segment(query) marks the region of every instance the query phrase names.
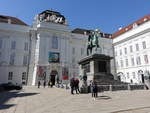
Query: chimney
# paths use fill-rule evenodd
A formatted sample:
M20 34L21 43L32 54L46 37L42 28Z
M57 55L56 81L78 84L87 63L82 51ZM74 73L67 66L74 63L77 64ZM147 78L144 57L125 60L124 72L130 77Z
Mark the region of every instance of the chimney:
M118 30L121 30L122 28L123 27L119 27Z
M11 19L8 19L8 24L11 24Z
M87 35L87 33L88 32L84 31L84 35Z

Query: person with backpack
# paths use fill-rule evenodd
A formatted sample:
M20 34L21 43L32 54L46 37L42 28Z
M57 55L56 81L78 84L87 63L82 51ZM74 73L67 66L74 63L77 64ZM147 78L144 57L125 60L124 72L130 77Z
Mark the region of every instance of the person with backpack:
M98 96L98 89L96 81L93 80L92 85L91 83L91 88L92 96L94 99L95 100Z
M80 93L79 86L79 79L76 78L75 81L75 85L74 83L75 86L76 94L79 94Z

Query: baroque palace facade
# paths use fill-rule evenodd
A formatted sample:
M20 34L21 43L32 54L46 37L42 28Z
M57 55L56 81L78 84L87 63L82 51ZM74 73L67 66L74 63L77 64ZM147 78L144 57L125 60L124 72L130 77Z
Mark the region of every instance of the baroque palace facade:
M150 20L150 15L148 15L127 26L121 29L117 32L112 35L113 42L115 54L116 69L118 75L121 80L121 81L134 83L138 83L149 82L150 78Z
M86 49L87 47L88 35L91 30L77 28L73 30L70 28L65 17L58 12L54 11L47 10L35 16L33 26L29 26L20 20L14 17L4 16L0 15L0 79L0 83L12 82L19 84L26 84L33 85L37 84L38 80L45 81L43 80L50 81L48 80L56 81L61 81L64 83L69 82L70 78L75 77L80 77L79 72L79 68L78 61L82 58L87 57ZM100 33L99 42L100 47L98 49L98 53L106 55L111 57L115 57L111 60L111 72L116 80L118 77L121 81L128 82L138 83L142 82L142 76L149 76L149 57L150 59L149 50L149 37L150 39L149 30L149 16L145 16L147 20L142 20L130 25L133 28L127 27L123 28L114 34ZM136 44L139 44L139 49L140 50L136 51ZM131 47L133 52L131 53L129 49L132 44L135 48ZM133 61L131 60L134 56L134 66L132 66ZM128 66L126 65L128 60ZM122 53L118 52L122 51ZM140 61L139 59L140 55Z

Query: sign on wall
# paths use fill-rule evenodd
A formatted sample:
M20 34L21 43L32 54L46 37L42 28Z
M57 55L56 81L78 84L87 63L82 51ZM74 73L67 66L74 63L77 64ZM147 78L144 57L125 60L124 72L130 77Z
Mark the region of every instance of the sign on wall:
M62 76L63 80L68 80L69 78L69 71L68 67L63 67L62 70Z
M50 63L59 63L60 59L60 57L59 53L55 52L49 52L48 61Z
M46 68L47 70L46 66L38 66L37 71L37 75L40 77L45 76Z

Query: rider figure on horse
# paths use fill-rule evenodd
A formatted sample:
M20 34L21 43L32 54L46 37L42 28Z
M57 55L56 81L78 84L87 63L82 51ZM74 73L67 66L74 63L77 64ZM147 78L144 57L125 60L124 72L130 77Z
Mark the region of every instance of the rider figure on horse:
M90 49L90 54L92 54L92 50L94 46L95 47L95 51L97 51L97 49L99 46L98 39L99 35L99 31L97 28L95 31L91 31L88 38L87 52L87 55L89 55L89 51Z

